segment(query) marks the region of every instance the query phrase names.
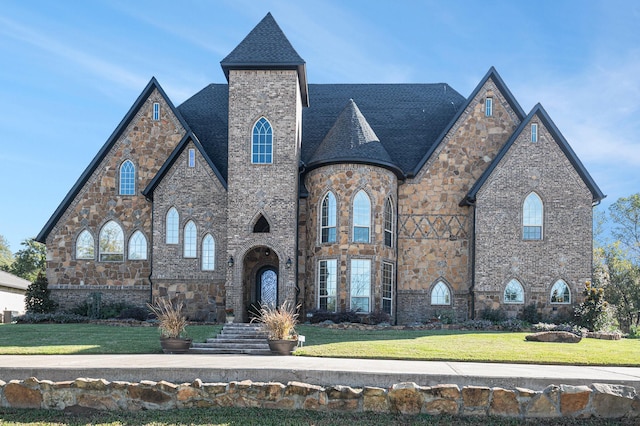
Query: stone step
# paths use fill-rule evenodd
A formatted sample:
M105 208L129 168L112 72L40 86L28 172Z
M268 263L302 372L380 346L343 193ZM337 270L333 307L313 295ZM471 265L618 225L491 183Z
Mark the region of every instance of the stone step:
M217 348L199 347L194 347L190 348L189 353L194 354L209 354L213 355L232 354L257 355L272 355L271 351L269 350L267 345L267 349L255 349L251 348L237 349Z
M267 341L267 335L259 325L251 324L234 323L230 324L225 324L219 335L208 339L203 343L194 343L188 353L209 354L256 354L265 355L270 353Z
M193 343L191 347L208 348L217 348L240 349L269 349L268 343L265 341L263 342L252 343L240 342L208 343Z
M207 339L205 343L208 344L223 344L228 343L249 344L254 344L266 342L268 340L265 338L261 338L231 337L222 337L218 335L214 338Z

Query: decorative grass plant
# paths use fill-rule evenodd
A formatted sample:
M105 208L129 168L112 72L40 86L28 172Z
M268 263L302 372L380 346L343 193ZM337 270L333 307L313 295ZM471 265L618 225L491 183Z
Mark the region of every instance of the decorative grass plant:
M252 320L261 323L264 329L268 332L269 340L286 340L295 339L297 336L295 331L295 327L298 321L298 310L301 305L295 306L289 301L285 301L278 307L265 304L260 304L259 314Z
M174 304L166 298L158 298L154 305L148 304L149 309L155 314L159 322L158 327L161 333L161 337L166 338L179 338L184 337L185 329L187 325L187 320L183 313L184 304L183 301L179 301Z

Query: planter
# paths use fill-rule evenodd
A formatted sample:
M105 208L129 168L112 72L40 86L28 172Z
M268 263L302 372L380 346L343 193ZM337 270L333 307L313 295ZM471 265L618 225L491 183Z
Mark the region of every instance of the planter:
M187 353L190 347L191 347L192 339L174 338L161 338L160 340L162 349L165 354L182 354Z
M269 347L272 353L280 355L290 355L297 345L297 340L268 340Z
M226 318L226 323L228 323L229 324L234 322L235 316L231 315L227 315Z

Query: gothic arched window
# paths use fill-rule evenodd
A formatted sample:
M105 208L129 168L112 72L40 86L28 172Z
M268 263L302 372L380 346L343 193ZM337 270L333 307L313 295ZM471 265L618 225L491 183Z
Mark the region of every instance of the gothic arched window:
M273 135L272 128L269 122L266 118L263 117L258 120L253 129L252 142L252 163L257 164L271 164L273 161Z

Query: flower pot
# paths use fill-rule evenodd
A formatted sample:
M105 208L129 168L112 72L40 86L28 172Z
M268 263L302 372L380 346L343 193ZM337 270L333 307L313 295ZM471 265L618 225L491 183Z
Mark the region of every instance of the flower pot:
M290 355L297 345L297 340L268 340L269 347L272 353L280 355Z
M164 337L160 339L162 349L165 354L182 354L187 353L192 343L192 339L176 338Z
M226 318L226 323L228 323L229 324L234 322L235 316L231 315L227 315Z

